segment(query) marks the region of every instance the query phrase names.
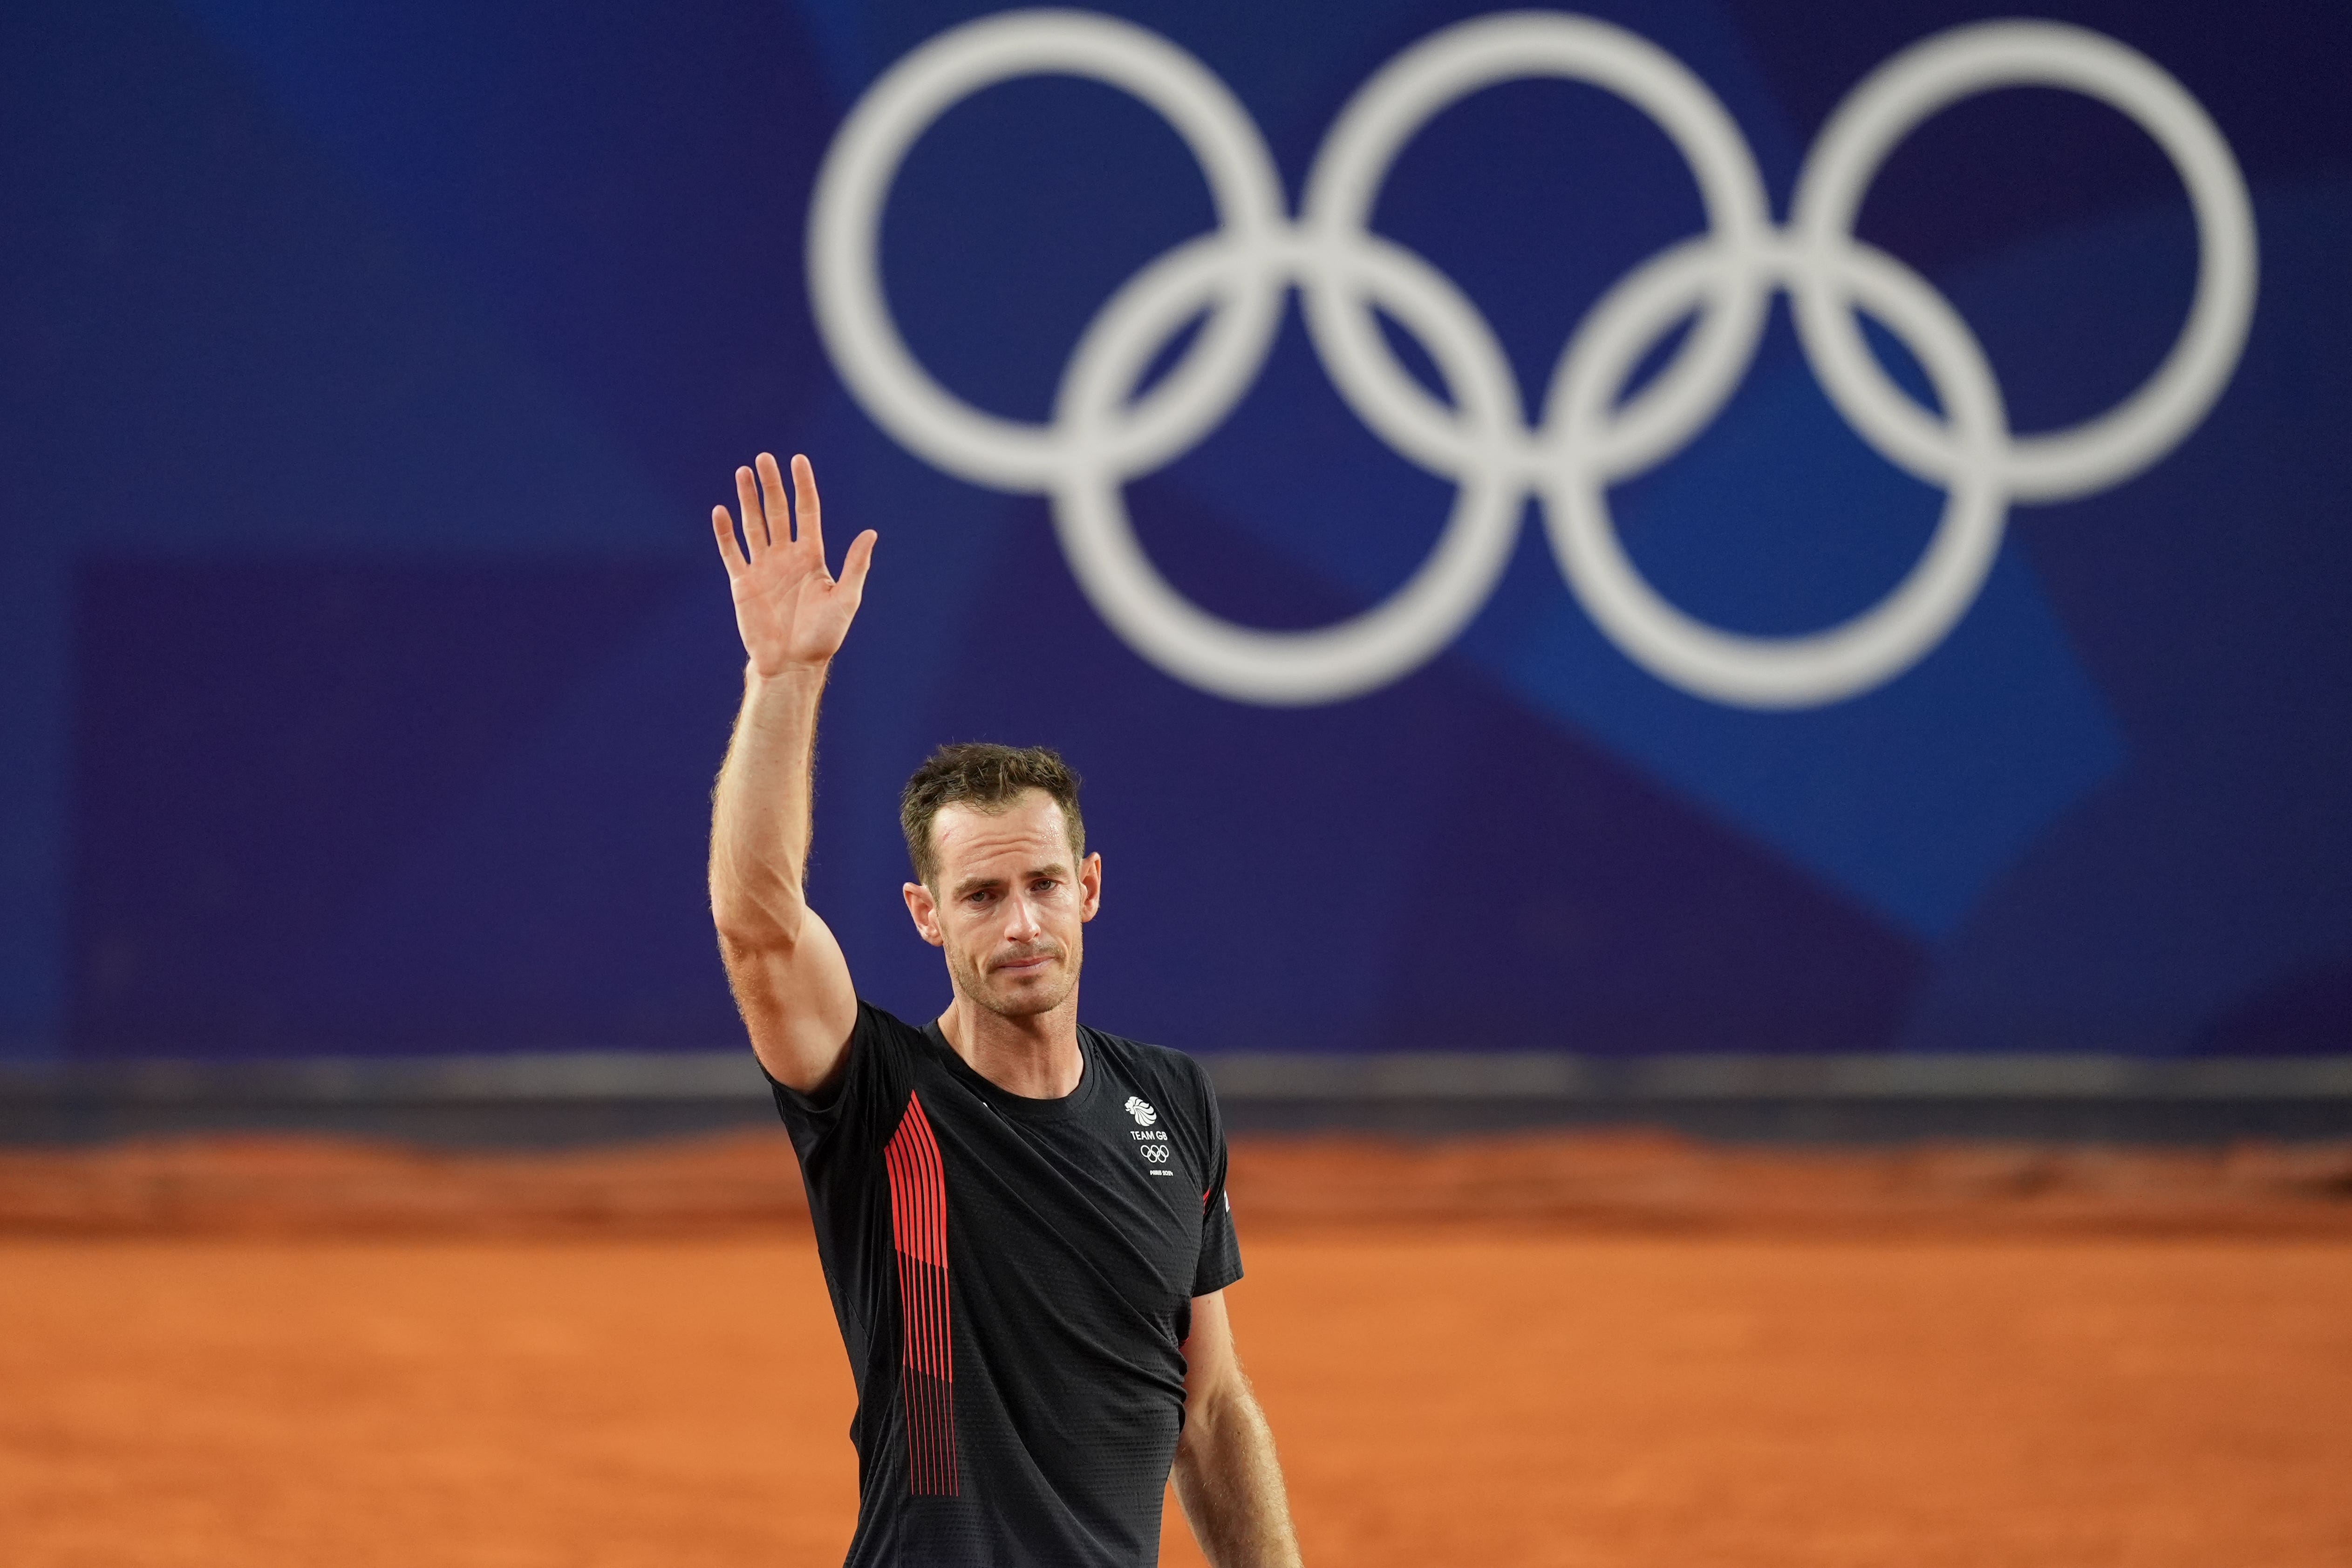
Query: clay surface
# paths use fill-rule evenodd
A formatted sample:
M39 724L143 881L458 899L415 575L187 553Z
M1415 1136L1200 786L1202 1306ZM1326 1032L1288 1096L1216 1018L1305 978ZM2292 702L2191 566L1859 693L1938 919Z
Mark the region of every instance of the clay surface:
M1277 1196L1265 1158L1236 1190L1249 1277L1231 1292L1238 1340L1278 1435L1310 1563L1764 1568L2338 1566L2352 1557L2352 1244L2319 1234L2221 1234L2210 1214L2174 1235L2037 1219L1978 1234L1931 1215L1908 1237L1883 1213L1755 1224L1724 1217L1738 1181L1703 1162L1664 1221L1622 1194L1608 1215L1517 1194L1397 1222L1392 1205L1349 1196L1351 1182L1423 1190L1359 1150L1336 1152ZM625 1226L552 1200L544 1164L519 1181L541 1217L417 1221L415 1194L337 1235L326 1204L249 1204L238 1226L128 1224L17 1226L0 1244L0 1538L12 1568L721 1565L837 1563L854 1514L849 1378L811 1247L787 1214L652 1234L642 1205ZM1935 1204L2019 1208L2071 1190L2015 1152L1958 1165ZM1621 1184L1659 1181L1655 1151L1614 1153ZM1164 1562L1201 1561L1172 1513ZM1422 1153L1494 1173L1495 1151Z

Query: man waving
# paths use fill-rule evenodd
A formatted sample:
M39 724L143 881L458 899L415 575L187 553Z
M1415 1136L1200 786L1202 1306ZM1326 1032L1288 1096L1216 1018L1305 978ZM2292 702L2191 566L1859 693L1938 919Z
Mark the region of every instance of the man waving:
M1076 776L1050 749L944 746L907 784L900 812L915 878L902 890L917 932L943 952L953 996L945 1012L919 1028L858 998L837 942L803 900L817 700L862 597L877 537L869 529L851 542L838 580L827 571L814 473L795 457L792 504L772 456L736 474L742 531L724 506L712 514L748 659L743 702L715 795L709 886L721 951L740 1009L801 1161L823 1266L857 1383L860 1510L848 1563L901 1568L1134 1568L1157 1562L1161 1491L1171 1473L1196 1536L1217 1568L1273 1568L1299 1562L1270 1433L1236 1358L1222 1291L1243 1272L1224 1189L1226 1148L1211 1085L1187 1057L1081 1026L1076 1014L1084 927L1100 907L1103 863L1086 848Z

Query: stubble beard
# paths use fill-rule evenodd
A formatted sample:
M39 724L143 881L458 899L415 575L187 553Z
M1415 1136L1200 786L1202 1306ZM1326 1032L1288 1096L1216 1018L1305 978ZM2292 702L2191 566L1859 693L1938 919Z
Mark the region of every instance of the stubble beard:
M1076 988L1079 966L1066 948L1055 942L1052 949L1063 963L1062 984L1048 990L1029 985L1009 994L999 991L990 984L993 973L983 970L964 955L950 951L951 975L959 991L979 1005L999 1016L1010 1019L1030 1017L1050 1012L1063 1004Z

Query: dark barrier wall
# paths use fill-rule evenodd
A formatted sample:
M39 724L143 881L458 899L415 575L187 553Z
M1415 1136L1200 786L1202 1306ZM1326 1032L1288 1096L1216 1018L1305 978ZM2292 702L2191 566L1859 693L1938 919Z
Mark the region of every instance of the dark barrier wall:
M826 704L814 891L870 995L908 1014L940 1005L945 978L901 910L896 787L931 744L964 737L1055 743L1082 769L1108 882L1086 992L1093 1020L1194 1049L2313 1053L2352 1047L2352 13L2338 4L2044 4L2035 13L2084 29L1938 35L2009 8L1908 0L1622 4L1489 21L1453 4L1149 4L944 34L991 13L971 5L79 0L9 9L0 49L5 551L0 569L0 1038L29 1058L709 1047L736 1038L700 886L706 809L741 664L706 515L762 447L814 457L835 541L880 528L875 578Z

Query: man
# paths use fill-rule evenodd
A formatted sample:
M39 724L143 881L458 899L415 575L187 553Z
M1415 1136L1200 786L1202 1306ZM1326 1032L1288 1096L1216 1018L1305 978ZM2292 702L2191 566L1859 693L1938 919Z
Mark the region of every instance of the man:
M794 507L772 455L736 473L743 538L724 506L712 514L748 658L744 700L715 793L709 886L721 951L740 1008L801 1161L824 1268L858 1384L859 1519L847 1563L928 1568L1149 1564L1157 1561L1161 1493L1171 1471L1193 1531L1217 1568L1298 1563L1271 1435L1236 1358L1222 1290L1242 1273L1228 1208L1223 1133L1206 1077L1185 1057L1081 1026L1076 1015L1084 926L1100 904L1102 860L1085 850L1076 779L1050 751L947 747L910 781L901 809L916 877L902 891L918 931L945 955L953 1000L920 1030L859 999L836 940L803 900L816 712L825 676L860 602L877 535L868 529L851 543L838 581L826 569L816 485L805 458L793 458Z

